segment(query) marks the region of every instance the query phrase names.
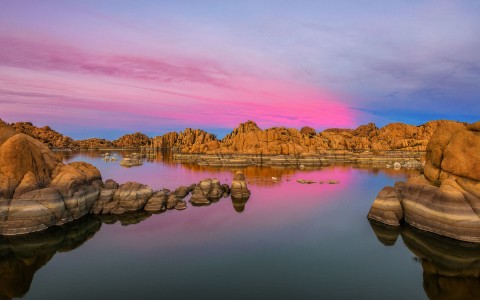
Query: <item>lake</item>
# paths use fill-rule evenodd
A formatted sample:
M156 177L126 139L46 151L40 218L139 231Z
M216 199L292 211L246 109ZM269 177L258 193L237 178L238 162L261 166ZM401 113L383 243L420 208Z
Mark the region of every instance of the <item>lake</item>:
M382 188L407 177L410 170L376 169L361 169L348 166L334 166L314 169L259 167L243 168L252 195L246 203L233 203L229 197L205 207L189 207L183 211L174 210L152 215L141 213L99 218L90 216L63 227L54 227L45 232L26 236L0 239L0 267L3 273L0 285L0 299L19 297L26 299L318 299L466 299L479 295L480 251L478 246L442 238L416 230L406 225L397 230L369 223L366 216L375 197ZM189 185L205 178L218 178L221 183L230 183L237 168L217 168L175 163L169 155L160 155L138 167L124 168L117 162L105 162L97 151L59 153L64 162L85 161L94 164L101 172L104 180L111 178L120 183L135 181L150 185L153 189L168 188L172 190L181 185ZM340 184L298 184L297 178L318 181L339 180ZM280 182L272 182L272 176L277 177ZM126 153L117 152L119 157Z

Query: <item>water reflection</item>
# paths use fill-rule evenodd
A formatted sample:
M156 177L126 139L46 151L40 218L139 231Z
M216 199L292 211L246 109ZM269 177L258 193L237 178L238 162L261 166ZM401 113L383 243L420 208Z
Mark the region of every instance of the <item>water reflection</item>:
M372 228L378 239L385 245L389 246L394 244L399 234L408 249L416 256L416 260L421 263L423 270L423 287L429 299L480 299L480 245L472 243L458 241L419 230L406 224L400 228L388 227L375 222L371 222Z
M152 214L148 212L141 210L142 211L133 212L129 212L119 215L114 215L110 214L104 215L97 215L97 216L103 223L108 224L114 224L119 221L122 226L127 226L137 224L145 220L151 216Z
M31 234L23 236L9 237L0 237L0 299L11 299L15 297L22 297L28 292L35 272L45 265L57 252L67 252L76 249L93 236L101 228L101 221L94 217L88 216L81 219L61 227L52 227L43 232Z
M245 175L249 184L268 187L274 187L280 183L294 180L296 175L300 173L307 179L310 179L308 174L314 174L320 170L329 171L336 169L341 173L346 173L353 169L361 170L370 175L385 175L390 178L401 180L418 171L411 169L406 169L396 170L392 168L372 168L364 166L357 166L349 164L338 164L334 166L312 167L307 167L301 170L296 166L259 166L237 167L211 166L204 166L193 163L187 163L174 160L171 152L160 151L150 152L143 160L144 164L136 169L139 169L135 176L137 181L148 184L148 178L141 177L142 169L147 173L151 173L151 168L157 167L161 167L172 172L181 172L193 174L215 174L222 183L231 179L237 170L241 170ZM115 169L121 159L126 156L139 151L129 150L115 150L109 151L87 150L82 150L78 151L60 151L56 153L61 160L66 163L76 160L84 160L94 164L106 176L115 170L115 173L120 172ZM102 160L102 154L108 153L119 158L117 161L105 163ZM316 181L336 180L339 178L315 178ZM193 182L186 182L182 184L190 184Z

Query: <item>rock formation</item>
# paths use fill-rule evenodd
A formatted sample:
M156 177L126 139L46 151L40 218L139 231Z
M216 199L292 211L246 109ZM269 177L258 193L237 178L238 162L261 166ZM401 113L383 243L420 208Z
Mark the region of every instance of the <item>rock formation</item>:
M432 121L419 126L408 125L401 123L393 123L379 129L372 123L361 126L354 130L344 129L328 129L317 134L313 128L303 127L300 131L293 128L275 127L264 130L260 129L252 120L241 124L220 141L210 141L194 147L182 144L177 146L182 153L225 154L290 155L309 155L322 154L329 150L346 150L350 151L363 150L381 151L390 150L411 150L424 151L429 139L439 124L454 122L449 121Z
M131 154L133 155L128 155L124 157L123 158L120 162L120 165L124 167L128 167L144 165L141 157L136 155Z
M144 134L139 132L135 132L137 133L129 134L125 135L117 139L112 142L114 147L123 148L127 148L131 149L135 148L139 148L143 146L148 146L150 143L150 138Z
M66 165L60 162L53 152L44 144L25 134L15 134L3 123L0 128L2 140L0 147L0 234L7 235L13 235L44 230L50 226L63 224L86 215L97 198L102 183L99 171L90 164L78 162L71 163Z
M402 220L415 227L420 229L460 240L480 243L480 122L465 126L457 123L445 123L440 126L432 137L427 147L424 175L413 176L405 183L398 183L393 187L386 187L377 196L368 215L369 218L389 225L398 226Z
M23 133L28 135L46 144L50 148L63 148L63 149L72 147L73 139L67 136L65 136L50 128L49 126L39 127L34 126L31 122L18 122L16 123L12 123L11 125L17 133Z
M232 199L248 199L250 196L250 190L248 189L245 177L242 171L237 171L232 181L231 187L230 191Z
M201 181L195 186L193 186L192 195L189 201L193 205L201 206L202 205L209 205L210 203L218 201L220 198L229 196L230 190L228 185L221 185L218 179L205 179Z
M199 152L204 152L208 148L214 148L218 144L218 140L216 139L215 135L211 134L199 129L186 128L184 131L179 133L175 132L169 132L162 136L157 136L152 139L152 147L157 149L174 150L188 148L190 152L196 153Z
M315 129L306 126L298 130L293 128L275 127L262 130L252 120L241 124L220 141L214 135L199 129L188 128L181 132L171 132L151 138L139 132L125 135L112 142L104 139L93 138L84 140L74 141L70 138L62 135L46 126L41 128L35 126L27 122L14 123L13 125L18 132L25 133L47 144L51 148L95 149L116 148L142 148L171 150L186 154L198 153L205 154L240 154L273 155L319 155L331 150L357 151L361 150L380 151L392 150L417 151L424 151L430 137L439 125L450 121L432 121L419 126L414 126L401 123L393 123L379 129L372 123L360 126L355 129L343 129L333 128L317 133Z
M108 140L104 139L94 138L88 138L90 139L78 140L74 141L72 144L72 148L87 149L105 149L114 148L114 146L112 142Z

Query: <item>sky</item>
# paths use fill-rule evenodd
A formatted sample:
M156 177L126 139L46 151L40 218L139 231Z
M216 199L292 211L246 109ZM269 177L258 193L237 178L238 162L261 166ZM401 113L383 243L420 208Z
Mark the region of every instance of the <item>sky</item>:
M123 134L140 131L153 136L190 127L204 129L221 137L242 122L253 120L262 128L281 126L300 128L306 125L320 130L333 127L352 128L372 121L381 127L394 121L418 125L430 120L448 119L470 122L480 121L480 1L422 1L418 0L392 1L341 0L331 1L285 1L281 0L203 1L45 0L0 0L0 118L7 122L29 121L38 126L48 125L57 131L78 139L91 137L116 138Z

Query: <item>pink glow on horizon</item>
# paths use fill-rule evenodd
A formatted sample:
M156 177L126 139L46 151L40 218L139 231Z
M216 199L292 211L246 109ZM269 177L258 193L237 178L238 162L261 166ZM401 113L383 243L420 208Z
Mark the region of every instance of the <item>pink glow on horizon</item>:
M310 126L315 128L340 127L352 127L356 125L356 113L335 96L314 86L303 84L293 79L268 75L256 70L248 72L204 58L180 57L153 57L118 54L98 54L72 47L55 40L28 40L0 36L0 102L2 106L2 118L11 121L25 120L42 123L77 124L87 122L87 126L108 128L157 129L166 126L189 127L232 128L249 119L256 121L261 127L281 126L294 127ZM280 67L269 62L261 62L262 70L268 69L269 64L274 70Z

